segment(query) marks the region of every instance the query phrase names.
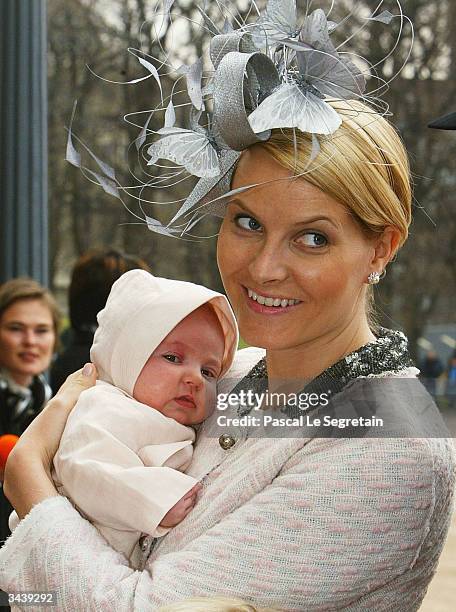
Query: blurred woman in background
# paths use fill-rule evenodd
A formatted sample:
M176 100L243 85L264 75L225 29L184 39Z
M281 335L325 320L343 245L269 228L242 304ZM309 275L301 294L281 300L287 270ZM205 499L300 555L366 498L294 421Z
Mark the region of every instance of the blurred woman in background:
M49 291L34 280L26 278L19 278L4 283L0 288L0 435L11 434L20 436L50 398L52 391L42 375L49 367L56 343L60 316L56 302ZM2 492L0 496L0 540L4 540L9 534L8 518L12 509Z

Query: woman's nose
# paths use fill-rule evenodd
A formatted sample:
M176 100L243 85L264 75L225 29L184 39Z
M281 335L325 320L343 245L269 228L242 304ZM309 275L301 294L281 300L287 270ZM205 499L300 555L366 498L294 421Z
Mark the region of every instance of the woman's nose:
M271 282L279 282L285 280L288 275L287 267L285 259L285 255L282 251L279 245L271 241L264 241L253 256L249 264L248 269L253 280L259 284L263 284Z
M23 340L24 344L28 345L32 345L36 343L37 341L37 336L33 330L24 330L23 335Z

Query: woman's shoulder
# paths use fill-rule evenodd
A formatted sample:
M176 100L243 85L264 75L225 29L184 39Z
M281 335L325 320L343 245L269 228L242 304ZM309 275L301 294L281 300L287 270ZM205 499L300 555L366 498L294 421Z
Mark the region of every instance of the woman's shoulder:
M401 375L397 373L388 373L382 376L360 377L349 382L340 392L333 396L331 407L336 416L369 419L373 427L368 431L362 428L349 433L355 437L363 436L385 438L415 438L432 439L451 437L449 432L434 401L415 374L416 370L410 368Z

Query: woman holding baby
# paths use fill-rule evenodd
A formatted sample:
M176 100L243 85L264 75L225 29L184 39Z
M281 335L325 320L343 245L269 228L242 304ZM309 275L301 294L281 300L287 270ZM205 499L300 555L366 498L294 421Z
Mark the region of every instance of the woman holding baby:
M305 435L273 439L235 430L221 437L214 436L215 412L199 429L188 474L203 486L193 510L163 538L145 552L143 571L136 571L65 498L59 496L49 473L67 418L81 392L95 384L94 367L73 375L23 436L7 466L5 490L22 521L0 554L0 588L10 591L56 591L59 610L149 610L191 597L224 595L283 610L418 610L435 569L448 527L455 481L453 448L449 439L427 436L349 437ZM330 405L353 406L362 397L371 411L390 410L400 419L411 404L419 415L431 401L417 379L407 351L407 342L402 333L379 328L371 320L372 289L406 240L411 219L411 188L407 156L398 135L386 120L360 101L325 101L341 120L331 138L321 138L317 157L312 134L284 129L273 130L270 139L244 147L231 181L232 190L218 240L218 266L242 336L251 347L237 352L229 374L218 382L218 392L227 393L265 380L269 391L286 382L296 391L309 388L332 393ZM397 395L397 380L413 387L413 397Z

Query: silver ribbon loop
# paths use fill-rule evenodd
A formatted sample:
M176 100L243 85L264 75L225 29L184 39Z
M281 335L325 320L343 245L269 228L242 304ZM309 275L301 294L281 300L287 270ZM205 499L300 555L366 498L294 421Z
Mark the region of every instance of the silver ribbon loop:
M258 51L249 32L236 31L228 34L215 35L212 39L210 45L210 55L214 68L217 69L221 61L227 54L231 52L252 53Z
M220 62L214 76L214 127L226 144L235 151L241 151L256 143L266 141L270 136L270 131L259 134L254 133L248 121L248 115L260 104L263 99L271 94L280 83L278 72L273 62L265 54L257 53L228 52Z

